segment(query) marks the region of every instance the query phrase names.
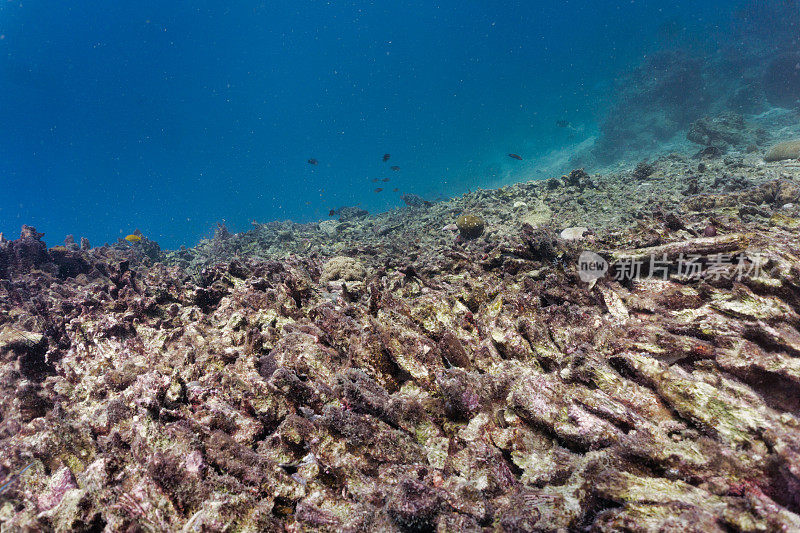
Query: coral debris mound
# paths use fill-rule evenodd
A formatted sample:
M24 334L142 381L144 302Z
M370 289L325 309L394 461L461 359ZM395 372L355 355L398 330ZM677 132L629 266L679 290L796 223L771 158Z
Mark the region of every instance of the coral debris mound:
M323 224L270 223L233 236L225 231L193 248L148 255L142 246L46 247L34 228L25 227L20 238L0 245L0 480L11 480L0 495L0 519L8 530L83 531L556 531L789 531L800 530L800 258L800 172L789 164L764 165L757 155L703 161L674 154L648 163L648 171L591 176L582 171L563 181L526 183L468 194L459 199ZM486 222L482 233L468 240L442 229L466 211ZM586 283L580 280L578 257L587 250L611 265L607 275ZM561 238L563 228L580 228L580 239ZM687 271L680 264L686 257L701 268Z

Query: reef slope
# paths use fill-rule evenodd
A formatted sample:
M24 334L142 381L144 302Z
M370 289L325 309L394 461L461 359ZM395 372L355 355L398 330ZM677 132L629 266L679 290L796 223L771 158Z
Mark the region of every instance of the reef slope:
M272 223L239 235L220 234L196 248L149 257L137 246L46 248L33 228L25 227L20 238L0 245L0 477L13 481L0 493L0 520L5 528L64 531L578 531L795 531L800 529L800 185L797 163L764 164L754 157L701 161L675 155L605 177L577 171L559 179L475 192L456 200L369 217L313 224ZM589 249L611 263L608 276L588 283L580 279L578 256ZM483 236L466 242L446 227L465 211L486 220ZM697 277L683 275L678 264L691 256L703 269ZM562 239L559 232L570 225L589 228L574 240ZM640 279L625 278L623 267L640 259Z

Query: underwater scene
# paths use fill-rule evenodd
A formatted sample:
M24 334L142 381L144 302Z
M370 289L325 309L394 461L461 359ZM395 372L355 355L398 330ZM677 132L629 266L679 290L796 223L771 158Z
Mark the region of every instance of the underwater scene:
M33 2L14 0L0 7L0 532L704 532L800 532L800 0L528 2L315 1Z

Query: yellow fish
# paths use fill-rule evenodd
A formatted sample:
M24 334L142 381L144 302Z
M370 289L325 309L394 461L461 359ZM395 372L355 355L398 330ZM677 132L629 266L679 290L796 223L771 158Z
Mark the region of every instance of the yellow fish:
M132 243L140 242L142 239L141 235L131 234L125 237L125 241L126 240Z

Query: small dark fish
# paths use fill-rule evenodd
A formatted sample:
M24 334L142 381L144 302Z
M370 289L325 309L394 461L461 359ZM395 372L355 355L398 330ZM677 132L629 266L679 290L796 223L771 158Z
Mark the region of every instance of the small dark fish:
M377 183L379 180L378 178L374 178L371 180L373 183Z
M399 171L400 169L400 167L395 165L393 166L392 166L389 168L393 171Z
M383 162L387 162L390 158L391 157L389 153L387 153L382 156L382 160Z
M523 159L522 157L518 155L513 153L509 153L508 156L511 158L522 161Z
M399 192L399 188L395 188L394 187L393 192Z
M390 178L386 177L388 178L384 178L380 181L385 182L389 182L390 180Z
M315 158L311 158L307 160L308 163L312 165L318 165L318 160L314 159Z
M336 215L336 211L335 209L331 209L327 215L331 217Z
M374 190L375 193L379 193L383 191L383 190L384 189L379 187Z
M567 128L571 127L571 123L569 121L565 120L557 120L556 122L556 126L560 128Z

